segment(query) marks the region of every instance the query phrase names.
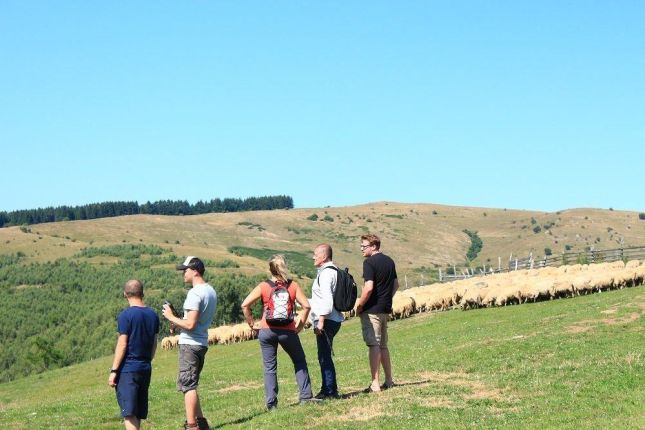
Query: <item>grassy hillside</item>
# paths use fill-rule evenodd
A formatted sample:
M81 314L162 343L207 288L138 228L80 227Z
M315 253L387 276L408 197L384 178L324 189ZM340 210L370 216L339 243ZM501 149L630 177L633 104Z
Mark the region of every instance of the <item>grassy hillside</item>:
M201 386L202 406L214 428L270 428L288 423L291 427L314 428L443 428L447 429L496 428L634 429L645 427L645 362L643 358L645 295L642 286L569 299L465 312L457 311L421 314L391 323L391 348L397 387L379 394L359 394L369 381L366 349L360 339L360 324L354 318L343 325L335 347L340 387L345 399L302 407L295 405L297 394L291 365L284 352L279 356L280 409L268 414L263 408L262 369L258 341L226 346L216 345L209 350ZM0 385L0 427L9 429L48 428L70 428L115 429L121 428L114 393L107 385L107 372L112 358L106 357ZM183 402L180 394L175 391L176 351L160 351L154 361L150 418L143 426L150 429L175 429L183 422ZM313 334L308 331L302 335L315 389L320 382Z
M232 246L276 249L309 253L314 245L322 241L331 242L336 252L336 259L350 266L358 266L361 258L357 248L358 237L365 232L374 232L382 236L384 250L397 257L400 268L407 270L464 263L471 239L462 230L476 231L483 242L483 248L474 264L489 262L496 263L499 256L505 264L511 252L515 256L542 255L547 247L554 253L562 253L568 245L573 251L590 246L603 249L645 244L645 220L639 220L637 212L590 209L573 209L552 213L498 209L459 207L425 204L403 204L382 202L352 207L282 210L188 216L161 216L141 215L85 221L54 223L29 226L29 232L25 233L18 227L0 229L1 253L24 252L31 260L42 261L71 256L83 247L120 243L141 243L172 247L177 255L198 254L212 259L233 258L240 263L242 271L264 270L263 264L251 257L236 257L228 249ZM319 220L310 221L313 214Z
M574 251L590 246L602 249L645 244L645 221L639 220L638 213L591 209L567 210L553 213L382 202L352 207L264 211L186 216L160 216L142 215L71 222L64 222L0 229L0 307L13 311L0 313L0 334L5 342L0 354L0 381L93 358L107 353L112 346L106 335L112 333L114 317L123 302L120 289L125 280L136 276L145 282L150 303L158 309L163 299L180 302L184 293L180 278L171 270L183 255L198 255L207 260L210 275L220 295L218 322L234 322L239 316L239 303L246 293L266 272L266 259L274 252L285 252L295 278L308 288L314 272L310 256L314 245L328 241L334 248L334 261L348 267L360 279L362 257L358 248L360 234L374 232L382 236L384 251L394 257L402 284L410 287L431 281L437 275L437 268L465 262L472 239L463 231L476 232L483 246L471 265L496 263L500 255L505 265L509 254L525 256L532 252L537 256L548 246L555 254L569 248ZM155 252L133 255L127 247Z

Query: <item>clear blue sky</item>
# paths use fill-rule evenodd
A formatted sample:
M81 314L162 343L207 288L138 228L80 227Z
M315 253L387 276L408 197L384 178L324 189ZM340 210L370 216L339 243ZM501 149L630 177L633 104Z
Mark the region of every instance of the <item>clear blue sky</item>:
M579 206L645 211L645 2L641 0L493 1L60 1L1 0L0 11L0 211L116 200L185 200L291 194L297 207L344 206L381 200L553 211Z

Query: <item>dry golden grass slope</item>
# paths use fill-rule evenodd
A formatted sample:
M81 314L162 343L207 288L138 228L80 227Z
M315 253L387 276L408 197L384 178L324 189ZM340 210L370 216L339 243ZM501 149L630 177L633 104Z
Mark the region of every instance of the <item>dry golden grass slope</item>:
M388 201L347 207L281 210L187 216L164 216L140 215L82 221L30 225L31 233L26 233L15 227L0 229L0 254L22 251L32 261L45 261L72 255L84 247L126 243L155 244L172 249L177 255L197 255L214 260L231 259L237 261L242 272L254 273L265 270L265 264L251 257L238 257L228 253L228 247L236 245L257 248L267 248L309 253L317 243L328 242L334 247L336 261L358 271L362 258L358 248L359 236L370 231L381 236L383 251L393 256L403 274L416 269L462 265L471 240L462 230L477 231L483 242L483 249L474 263L497 263L499 256L505 265L511 253L522 258L532 252L535 256L542 255L547 247L555 254L563 253L567 244L575 251L594 245L596 249L608 249L645 244L645 220L639 220L638 212L618 211L598 209L572 209L551 213L530 211L450 206L431 204L403 204ZM316 213L319 221L306 219ZM536 226L542 227L539 233L533 232ZM334 221L322 221L328 216ZM544 224L552 224L546 230Z

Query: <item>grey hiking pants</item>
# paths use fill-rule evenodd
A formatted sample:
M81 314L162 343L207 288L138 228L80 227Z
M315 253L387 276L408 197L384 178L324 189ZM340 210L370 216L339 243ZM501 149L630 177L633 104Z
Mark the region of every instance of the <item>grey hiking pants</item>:
M299 389L299 400L308 399L313 397L309 375L304 351L299 338L298 334L293 331L281 329L261 329L258 336L263 358L264 370L264 379L265 399L267 407L277 406L278 385L277 372L277 348L279 344L290 357L293 363L297 382Z

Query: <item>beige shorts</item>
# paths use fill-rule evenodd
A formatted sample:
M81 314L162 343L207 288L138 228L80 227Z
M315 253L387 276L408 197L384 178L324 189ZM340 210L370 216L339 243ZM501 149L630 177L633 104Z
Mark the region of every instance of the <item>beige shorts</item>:
M387 328L388 314L384 313L373 314L363 313L360 315L363 338L367 346L378 346L381 348L387 348L388 338Z

